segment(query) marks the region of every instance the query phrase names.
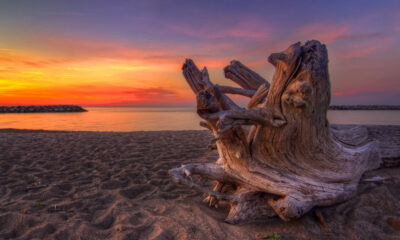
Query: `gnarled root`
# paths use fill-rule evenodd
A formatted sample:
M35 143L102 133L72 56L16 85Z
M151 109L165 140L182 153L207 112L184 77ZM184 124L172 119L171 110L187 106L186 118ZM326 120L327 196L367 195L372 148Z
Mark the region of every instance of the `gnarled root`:
M194 176L198 176L212 180L215 180L221 183L226 182L230 183L234 180L225 172L221 166L215 163L208 163L204 164L200 163L190 164L184 165L179 168L169 170L169 173L176 182L183 184L196 189L213 197L219 200L235 201L235 198L233 196L216 191L209 190L207 187L195 182L193 178Z
M244 188L240 188L234 193L238 201L230 203L230 210L225 222L232 224L237 224L250 221L259 219L263 219L273 217L277 215L274 210L269 204L269 200L271 199L272 195Z
M202 164L198 163L196 164L192 164L184 165L179 168L171 169L169 173L177 183L181 183L196 189L208 195L205 201L207 201L210 207L217 207L220 201L228 202L230 205L230 210L225 222L232 224L237 224L239 223L267 217L272 217L277 215L274 210L270 205L270 201L274 195L272 195L244 187L232 182L234 180L233 176L226 173L220 165L213 163ZM195 182L194 175L209 179L218 181L212 191L199 183Z
M289 221L289 220L301 217L304 213L308 212L314 205L315 204L311 201L305 199L307 198L303 198L300 200L294 198L294 197L290 196L286 196L277 200L270 199L268 200L268 204L273 208L274 212L278 214L281 219L285 221Z
M218 149L219 158L216 163L200 164L189 164L169 171L175 181L188 185L208 195L206 200L210 206L217 207L220 202L229 202L231 207L226 222L237 223L263 217L278 216L285 221L301 217L314 206L328 206L348 199L355 194L360 180L364 172L379 167L381 160L377 142L371 141L368 130L359 127L343 130L331 129L326 116L330 101L330 85L328 69L328 58L326 46L315 40L304 43L296 43L281 52L271 54L267 60L276 68L271 84L256 73L238 61L233 61L224 69L225 77L238 84L241 88L215 85L211 82L206 68L199 70L192 60L187 59L183 67L183 75L197 98L197 112L204 121L200 124L211 131L214 138L210 145L210 149ZM246 108L242 108L225 94L239 94L251 98ZM198 181L198 176L216 182L213 190Z

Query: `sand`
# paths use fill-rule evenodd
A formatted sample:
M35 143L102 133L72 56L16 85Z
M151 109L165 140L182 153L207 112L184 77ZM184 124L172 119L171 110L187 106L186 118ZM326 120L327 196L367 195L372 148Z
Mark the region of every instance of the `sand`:
M114 133L110 132L61 132L25 130L0 130L0 239L178 239L256 239L276 232L283 239L400 239L400 167L382 168L368 173L366 177L379 176L389 178L381 183L369 182L361 183L357 195L347 202L328 207L314 209L300 219L286 223L278 218L264 219L240 225L230 225L223 222L227 212L227 208L212 209L202 202L203 195L185 186L175 184L168 175L167 170L191 162L213 162L217 157L216 153L206 149L211 137L207 131L177 131ZM324 223L318 220L317 215L323 215Z

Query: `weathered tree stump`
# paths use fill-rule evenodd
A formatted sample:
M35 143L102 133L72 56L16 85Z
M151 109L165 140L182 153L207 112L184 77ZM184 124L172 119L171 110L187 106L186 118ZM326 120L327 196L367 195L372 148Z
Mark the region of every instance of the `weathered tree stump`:
M278 216L285 221L300 217L315 206L326 206L347 200L354 195L362 175L366 171L379 167L381 161L376 141L368 141L368 132L362 126L344 131L331 129L326 116L330 100L330 84L328 70L328 58L326 46L315 40L303 44L297 42L284 51L271 54L267 60L276 68L271 84L238 61L233 61L224 70L225 76L243 88L235 88L211 84L206 67L201 71L197 68L192 60L188 59L183 66L183 74L197 97L197 112L204 121L200 124L209 129L215 138L214 143L220 156L216 163L205 164L195 163L170 170L170 174L178 182L194 187L208 195L207 200L211 206L218 206L219 201L230 202L230 211L226 221L230 223L236 223L261 217ZM225 93L240 94L251 98L247 108L242 108L235 104ZM196 176L216 181L214 189L210 191ZM250 124L250 128L242 126Z

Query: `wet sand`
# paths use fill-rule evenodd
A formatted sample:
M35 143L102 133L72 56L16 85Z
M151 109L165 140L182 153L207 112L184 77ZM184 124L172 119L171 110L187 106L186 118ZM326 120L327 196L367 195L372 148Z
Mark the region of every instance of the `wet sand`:
M216 160L217 153L206 148L212 137L207 131L173 131L151 132L68 132L21 130L0 130L0 239L178 239L256 239L261 236L267 236L275 232L283 239L400 239L400 167L383 168L367 173L366 177L379 176L387 178L385 182L365 182L360 184L357 196L346 202L328 207L314 209L300 219L286 223L278 218L265 219L240 225L230 225L224 222L224 218L227 214L227 208L212 209L202 202L203 195L185 186L175 184L168 175L168 170L189 162L212 162ZM381 127L373 133L378 136L382 132L393 132L393 129ZM391 163L397 163L396 157L384 152ZM400 141L400 136L385 139L387 142ZM323 216L325 223L317 219L318 213Z

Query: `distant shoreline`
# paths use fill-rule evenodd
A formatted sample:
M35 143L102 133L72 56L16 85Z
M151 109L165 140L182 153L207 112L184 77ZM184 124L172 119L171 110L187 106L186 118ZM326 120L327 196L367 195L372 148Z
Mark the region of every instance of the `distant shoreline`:
M3 113L54 113L75 112L87 112L88 110L78 105L20 105L18 106L0 106L0 114ZM330 105L328 110L400 110L400 105ZM114 105L109 107L115 107ZM87 106L90 107L92 106Z
M56 112L60 113L65 112L87 112L87 110L77 105L31 105L27 106L0 106L0 113L51 113Z
M329 106L329 110L400 110L400 105L331 105L333 106Z

